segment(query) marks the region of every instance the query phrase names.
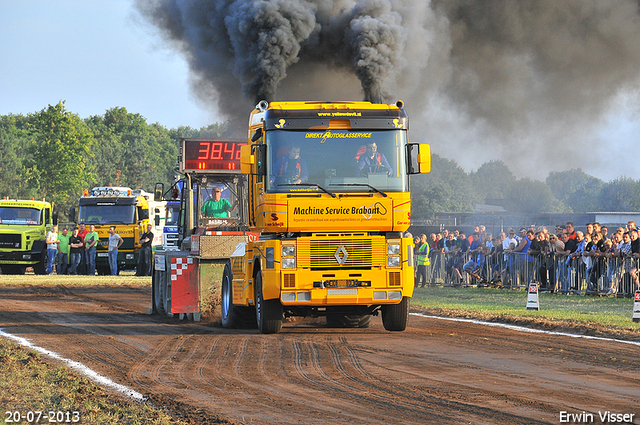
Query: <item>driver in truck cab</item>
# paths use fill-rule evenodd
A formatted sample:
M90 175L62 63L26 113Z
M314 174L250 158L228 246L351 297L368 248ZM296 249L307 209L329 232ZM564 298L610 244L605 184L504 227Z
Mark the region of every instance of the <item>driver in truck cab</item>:
M290 147L288 155L284 155L278 158L275 163L273 169L275 175L271 177L271 182L272 184L277 180L281 180L276 178L282 176L287 183L292 184L299 184L308 181L308 167L306 161L300 157L301 148L297 146Z
M357 165L358 175L365 178L370 173L386 173L390 176L393 176L393 171L387 159L384 154L378 152L376 142L371 142L366 144L366 151L359 156Z
M203 205L201 211L204 217L221 217L225 218L228 217L230 211L233 211L237 205L232 205L227 199L221 198L221 190L218 188L213 188L213 197L208 199Z

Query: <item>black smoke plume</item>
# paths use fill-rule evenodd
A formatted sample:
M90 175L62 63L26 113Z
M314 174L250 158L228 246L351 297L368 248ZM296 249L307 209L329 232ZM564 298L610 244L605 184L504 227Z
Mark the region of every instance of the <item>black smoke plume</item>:
M137 8L190 63L194 92L221 115L244 120L257 100L365 100L388 102L403 98L412 118L412 135L432 144L436 152L453 157L461 164L474 169L489 159L502 158L516 174L544 179L549 169L596 168L606 152L616 152L617 146L602 146L604 138L598 131L622 100L630 114L637 114L640 60L640 16L636 0L599 1L595 0L268 0L138 0Z
M217 95L213 101L224 104L220 111L228 110L228 98L237 102L239 90L251 103L262 99L277 100L277 89L287 75L291 66L304 59L306 65L298 68L300 73L311 67L329 64L332 71L336 69L350 70L360 81L364 99L378 102L391 100L389 90L391 80L402 68L406 61L403 57L408 30L402 26L402 17L389 0L337 1L273 0L193 1L162 0L158 1L139 0L137 4L138 10L159 28L186 56L199 84L210 87L202 92L209 95L212 89ZM309 93L316 97L320 93Z

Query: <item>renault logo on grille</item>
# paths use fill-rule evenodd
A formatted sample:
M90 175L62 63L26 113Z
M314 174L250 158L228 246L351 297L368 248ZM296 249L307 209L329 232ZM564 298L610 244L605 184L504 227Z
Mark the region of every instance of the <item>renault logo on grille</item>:
M334 254L334 256L339 264L341 265L345 263L348 257L348 253L345 248L344 246L339 246L341 247L338 247Z

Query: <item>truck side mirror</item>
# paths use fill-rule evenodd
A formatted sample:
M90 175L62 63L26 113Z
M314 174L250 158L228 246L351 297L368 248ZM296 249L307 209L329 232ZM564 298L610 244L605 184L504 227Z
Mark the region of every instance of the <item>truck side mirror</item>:
M164 188L164 184L162 183L156 183L154 191L154 201L161 201L163 200Z
M424 144L410 143L412 144L407 144L407 170L408 174L430 173L431 169L431 162L430 145Z
M257 169L257 174L261 176L266 174L266 164L265 160L266 156L266 151L267 145L254 145L255 148L254 153Z
M241 172L244 174L252 174L252 167L256 164L256 170L255 174L260 175L266 175L266 165L265 161L266 153L266 145L257 145L241 145Z
M154 219L155 225L155 227L159 227L160 223L160 219L161 220L159 215L155 215Z
M76 211L74 207L70 207L68 211L68 215L69 221L75 223L76 221Z
M251 174L251 169L255 159L254 155L252 155L252 146L247 144L240 146L241 152L241 170L242 174Z

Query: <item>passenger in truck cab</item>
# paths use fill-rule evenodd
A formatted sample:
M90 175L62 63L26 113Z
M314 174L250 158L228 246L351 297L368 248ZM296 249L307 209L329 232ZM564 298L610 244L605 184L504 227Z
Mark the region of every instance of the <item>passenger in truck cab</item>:
M288 184L298 184L308 181L308 167L306 162L300 155L302 149L298 146L291 146L287 155L280 156L275 162L272 171L273 174L270 179L271 184L277 183Z
M366 144L366 149L364 153L360 153L356 156L358 159L357 166L358 176L365 177L370 173L386 173L390 176L393 176L393 171L387 159L384 154L378 152L376 142L370 142Z

